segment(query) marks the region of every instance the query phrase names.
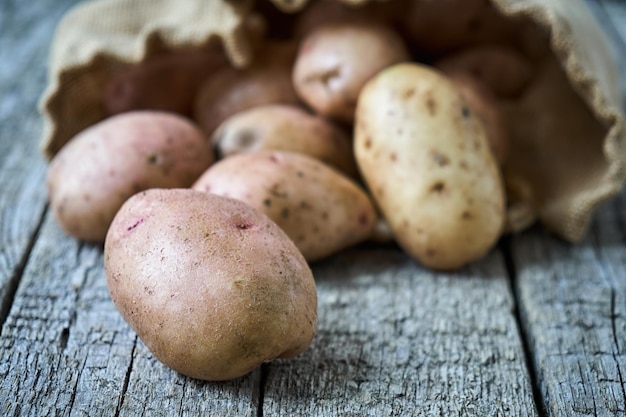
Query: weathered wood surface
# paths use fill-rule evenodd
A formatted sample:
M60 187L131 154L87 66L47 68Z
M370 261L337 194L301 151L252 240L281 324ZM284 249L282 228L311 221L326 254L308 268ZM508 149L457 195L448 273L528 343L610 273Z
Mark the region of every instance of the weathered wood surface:
M394 248L363 247L314 265L319 295L319 330L312 347L297 359L275 361L238 380L221 383L200 382L178 375L155 360L114 309L103 278L101 248L81 244L63 234L45 208L45 164L36 149L42 125L35 104L45 84L45 65L51 34L63 11L78 0L19 2L4 2L0 10L0 285L2 329L0 336L0 415L13 416L76 415L149 415L318 416L343 415L546 416L626 415L625 377L626 311L626 193L601 210L587 239L581 245L568 245L537 229L513 238L481 262L454 274L435 273L422 268ZM598 0L590 3L620 51L620 60L625 58L626 5L618 1Z

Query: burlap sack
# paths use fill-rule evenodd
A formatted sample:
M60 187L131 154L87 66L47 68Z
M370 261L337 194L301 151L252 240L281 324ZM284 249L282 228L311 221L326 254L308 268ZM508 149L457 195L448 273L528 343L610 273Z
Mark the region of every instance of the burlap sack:
M512 133L511 156L504 170L509 187L510 206L508 226L511 231L522 230L537 219L560 236L572 242L582 238L598 205L621 190L626 174L626 133L617 68L607 42L597 22L581 0L491 0L498 10L512 20L528 19L544 31L553 57L543 60L535 82L520 100L504 103ZM49 159L76 133L104 118L101 99L106 84L116 70L167 51L204 46L217 39L234 66L245 66L251 58L251 40L242 27L243 18L252 11L252 0L215 1L211 0L96 0L76 7L67 14L59 25L53 41L50 59L49 84L40 102L45 122L42 150ZM280 9L291 14L302 9L308 0L273 0ZM367 0L343 0L357 6Z

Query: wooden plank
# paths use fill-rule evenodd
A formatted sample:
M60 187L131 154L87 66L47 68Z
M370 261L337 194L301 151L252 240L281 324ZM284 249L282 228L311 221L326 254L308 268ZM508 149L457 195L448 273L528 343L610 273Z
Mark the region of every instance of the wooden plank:
M2 415L15 416L64 415L117 415L132 416L155 415L172 416L195 415L221 415L255 416L258 408L259 371L238 380L222 383L208 383L189 379L176 373L155 360L117 312L109 296L104 277L101 248L81 244L63 234L48 214L16 294L12 309L4 325L0 339L0 400Z
M311 348L295 360L273 362L266 367L263 414L274 416L323 416L334 415L377 416L436 415L449 416L537 416L517 325L513 313L513 302L503 261L497 253L461 272L452 274L434 273L424 269L395 249L361 249L349 252L315 266L314 271L318 285L320 318L318 333Z
M624 350L626 338L626 252L624 245L626 234L625 211L625 196L601 211L589 237L582 243L573 247L539 230L516 238L513 244L514 261L517 266L517 282L524 328L529 340L544 406L549 416L625 415L626 411L626 354Z
M624 349L626 337L626 197L623 193L619 198L609 203L598 212L596 220L586 240L579 245L570 245L538 229L515 238L512 244L512 254L517 274L516 282L523 328L527 337L540 394L540 406L548 416L609 416L626 415L626 356ZM609 36L622 74L622 79L626 79L626 51L623 40L626 9L623 3L610 0L588 0L588 4ZM622 90L626 99L626 89L623 83Z
M47 1L37 1L24 8L14 3L3 4L0 23L0 128L0 188L2 195L0 202L0 324L4 319L10 306L13 295L45 208L46 198L44 182L45 176L45 166L37 150L42 128L42 123L37 108L37 102L46 82L46 65L49 39L61 14L74 0L56 1L53 7L46 7Z

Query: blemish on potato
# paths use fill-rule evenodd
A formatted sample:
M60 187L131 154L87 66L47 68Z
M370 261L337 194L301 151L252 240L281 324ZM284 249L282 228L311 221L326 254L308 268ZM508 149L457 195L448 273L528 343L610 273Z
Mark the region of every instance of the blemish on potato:
M272 200L268 198L264 200L263 203L266 207L270 207L272 203Z
M441 181L439 181L430 186L430 191L436 193L438 193L439 194L444 192L445 188L445 183Z
M437 253L437 251L435 249L431 248L427 248L425 252L426 256L429 257L434 257Z
M372 145L372 141L370 137L367 137L365 140L364 145L365 149L370 149Z
M470 109L466 106L462 106L461 111L462 115L464 118L468 118L471 117L471 113Z
M432 93L433 92L429 91L425 94L426 99L425 104L429 114L433 117L437 112L437 103L433 97Z
M394 152L393 151L390 155L390 159L392 162L396 162L397 160L397 154Z
M282 209L281 214L280 214L283 219L287 219L289 217L290 213L289 208L286 207Z
M461 218L464 220L471 220L473 216L471 212L466 210L467 211L463 211Z
M152 154L148 156L146 160L148 164L153 165L159 164L161 162L161 158L160 157L158 154Z
M366 226L369 222L369 217L367 213L363 212L358 215L358 223L362 226Z
M335 87L332 85L341 75L339 67L335 67L319 75L319 80L326 89L331 91Z
M413 88L409 88L411 89L406 90L403 95L402 97L405 99L409 99L410 98L415 94L415 89Z
M237 135L235 136L234 140L238 148L244 148L242 149L249 148L255 141L255 136L256 138L255 132L249 129L244 129L239 131Z
M126 230L129 231L133 230L137 227L144 222L145 219L143 218L138 219L135 223L130 226L128 226Z
M276 183L274 184L273 184L269 190L270 193L274 196L278 198L286 198L288 197L288 193L280 190L280 184Z
M440 152L437 150L431 150L431 155L436 164L441 167L447 166L450 162L449 158L444 154Z

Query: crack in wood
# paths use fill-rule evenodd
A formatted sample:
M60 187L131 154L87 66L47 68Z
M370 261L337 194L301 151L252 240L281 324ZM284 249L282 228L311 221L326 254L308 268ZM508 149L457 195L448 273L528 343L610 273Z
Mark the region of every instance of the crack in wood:
M48 207L47 203L41 213L34 231L29 240L23 255L14 272L6 285L6 298L2 301L2 305L0 307L0 337L4 329L4 325L6 321L14 301L17 290L20 282L29 260L35 244L38 238L48 211Z
M135 358L135 353L138 342L137 339L139 338L135 335L133 342L133 346L131 350L130 359L124 378L122 388L120 394L118 403L115 410L114 417L119 417L121 410L128 388Z
M527 333L521 308L522 304L517 285L517 269L513 255L510 237L504 237L501 241L499 247L503 255L507 274L509 278L509 284L513 299L513 313L523 350L524 362L528 371L532 387L533 399L538 417L544 417L548 416L545 404L549 404L549 399L542 392L540 385L540 377L537 365L532 359L534 357L531 342Z
M259 389L258 396L257 413L257 417L263 417L263 405L264 401L265 391L269 369L270 364L261 364L260 370Z

